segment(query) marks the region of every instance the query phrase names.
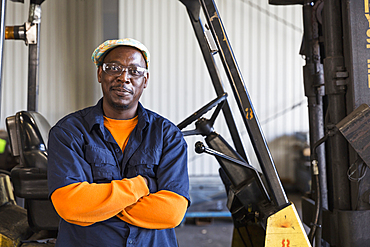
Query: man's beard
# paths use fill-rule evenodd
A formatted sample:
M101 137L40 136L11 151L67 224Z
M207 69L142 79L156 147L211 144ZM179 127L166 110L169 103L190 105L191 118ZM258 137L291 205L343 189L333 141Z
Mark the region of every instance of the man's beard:
M119 104L112 102L111 103L111 104L115 109L120 110L125 110L129 108L129 105L124 104L123 106L123 104Z

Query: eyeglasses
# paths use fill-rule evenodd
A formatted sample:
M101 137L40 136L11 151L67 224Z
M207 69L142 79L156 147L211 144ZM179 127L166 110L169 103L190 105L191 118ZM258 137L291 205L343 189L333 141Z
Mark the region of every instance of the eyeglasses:
M117 76L121 76L124 71L127 71L127 74L132 78L139 78L143 76L148 72L146 68L139 67L135 66L128 66L128 67L113 63L103 63L102 67L103 71L109 75L119 77Z

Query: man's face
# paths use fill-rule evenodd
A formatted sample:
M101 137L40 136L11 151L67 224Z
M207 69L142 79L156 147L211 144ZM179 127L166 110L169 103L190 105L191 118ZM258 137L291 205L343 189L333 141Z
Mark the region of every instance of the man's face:
M149 74L147 72L145 75L138 78L131 77L128 73L128 71L124 71L120 76L112 76L103 71L102 65L98 67L98 80L101 84L103 93L103 107L106 115L108 111L111 113L113 112L119 114L126 110L132 110L136 111L137 105L144 88L146 88ZM104 59L104 63L113 63L127 67L139 67L146 68L146 64L143 56L141 52L133 47L125 46L118 46L109 52Z

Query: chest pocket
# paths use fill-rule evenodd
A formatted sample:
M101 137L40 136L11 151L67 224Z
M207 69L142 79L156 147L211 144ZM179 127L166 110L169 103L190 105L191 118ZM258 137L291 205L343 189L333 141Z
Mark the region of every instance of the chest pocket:
M120 170L118 164L116 164L115 158L109 150L97 147L91 146L87 146L85 156L87 161L90 165L92 170L93 182L109 182L113 180L121 179Z
M127 168L127 173L126 175L128 178L135 177L138 175L147 176L152 178L156 178L156 172L158 167L160 156L160 150L154 150L152 151L148 151L136 152L130 159Z

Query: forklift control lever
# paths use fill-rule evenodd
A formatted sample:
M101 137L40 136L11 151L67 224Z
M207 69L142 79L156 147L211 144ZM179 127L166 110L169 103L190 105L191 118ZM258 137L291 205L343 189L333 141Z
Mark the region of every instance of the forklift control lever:
M225 159L237 164L248 168L253 170L257 170L254 167L245 162L234 158L219 152L215 150L209 148L204 145L203 142L199 141L195 143L195 152L199 154L203 153L203 152Z

